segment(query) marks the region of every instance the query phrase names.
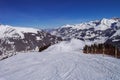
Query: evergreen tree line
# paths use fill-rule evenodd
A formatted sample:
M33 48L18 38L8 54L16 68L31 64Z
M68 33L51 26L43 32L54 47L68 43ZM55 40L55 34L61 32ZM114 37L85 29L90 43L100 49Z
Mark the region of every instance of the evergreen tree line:
M52 45L50 44L47 45L39 47L39 52L41 52L46 49L50 46Z
M118 58L120 58L120 51L118 47L117 46L113 46L112 44L103 43L105 44L97 44L89 45L91 46L85 45L84 49L83 47L83 52L87 54L89 53L94 54L103 54L104 56L104 54L112 56Z

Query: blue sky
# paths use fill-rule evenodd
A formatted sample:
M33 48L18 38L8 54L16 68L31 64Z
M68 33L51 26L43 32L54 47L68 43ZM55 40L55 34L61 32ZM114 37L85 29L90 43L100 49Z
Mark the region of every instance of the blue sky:
M120 0L0 0L0 23L2 24L6 24L16 26L23 26L45 28L50 28L57 27L61 26L65 24L74 24L87 21L99 19L105 18L120 17Z

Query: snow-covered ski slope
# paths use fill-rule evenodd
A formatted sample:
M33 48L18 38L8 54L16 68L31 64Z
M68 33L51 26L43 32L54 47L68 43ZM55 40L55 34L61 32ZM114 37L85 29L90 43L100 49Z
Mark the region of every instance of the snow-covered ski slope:
M72 41L68 42L62 42L58 44L54 45L50 47L46 50L40 53L39 52L35 52L23 53L17 55L9 58L2 61L0 61L0 80L120 80L120 60L107 56L97 55L83 54L81 50L84 45L84 42L73 39Z

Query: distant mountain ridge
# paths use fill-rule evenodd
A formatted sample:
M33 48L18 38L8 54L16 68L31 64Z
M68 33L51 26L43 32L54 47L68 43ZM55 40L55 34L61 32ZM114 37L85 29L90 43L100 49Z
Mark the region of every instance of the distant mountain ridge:
M15 27L10 26L6 25L0 25L0 56L1 58L6 57L13 55L14 52L27 51L34 50L38 47L39 48L45 46L54 44L62 40L61 39L61 38L54 36L42 30L31 28Z
M104 18L101 20L97 20L83 23L72 25L65 25L57 29L53 29L50 33L53 35L55 35L61 37L65 40L69 40L73 38L77 38L78 39L86 41L84 42L99 43L103 43L105 42L110 43L116 45L120 47L120 43L119 45L120 41L120 18L114 18L108 19Z
M65 25L61 27L54 29L49 29L43 30L31 28L15 27L7 25L4 25L0 24L0 59L5 58L3 57L8 57L15 54L12 53L16 52L27 51L35 50L36 48L50 45L57 43L62 40L70 40L74 38L76 38L85 41L85 44L92 44L97 43L95 44L102 43L109 43L116 46L120 48L120 18L114 18L108 19L104 18L101 20L97 20L83 23L72 25Z

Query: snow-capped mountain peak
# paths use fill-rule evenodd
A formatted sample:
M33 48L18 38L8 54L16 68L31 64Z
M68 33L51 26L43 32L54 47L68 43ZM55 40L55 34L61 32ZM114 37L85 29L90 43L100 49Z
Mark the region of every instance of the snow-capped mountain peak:
M42 31L38 29L34 29L34 28L25 28L25 27L13 27L13 26L9 26L9 25L0 25L0 38L4 38L4 37L15 37L15 36L17 37L16 35L17 35L23 39L24 38L24 34L23 33L36 33L37 34L38 31ZM15 35L15 34L17 34Z
M87 22L78 24L70 25L66 27L61 27L52 31L51 34L56 35L63 38L63 39L68 40L74 38L75 38L87 41L90 40L88 41L92 41L92 43L96 42L103 43L107 41L109 41L107 40L112 38L110 37L114 38L111 36L115 35L113 36L118 36L115 34L119 34L120 26L120 18L113 18L109 19L103 18L102 20L98 20L92 21ZM118 40L118 37L117 38Z
M96 30L105 30L111 27L112 24L117 23L119 22L120 25L120 23L119 18L114 18L108 19L104 18L101 20L97 20L83 23L71 25L68 24L61 27L59 28L70 28L82 30L85 29L94 28Z
M62 38L59 38L48 33L42 30L31 28L16 27L5 25L0 25L0 59L2 59L9 56L10 56L14 55L9 53L13 52L12 53L16 52L25 51L35 50L36 47L40 47L47 46L54 44L62 40L60 39Z
M67 24L62 26L60 27L63 28L74 27L74 25Z

